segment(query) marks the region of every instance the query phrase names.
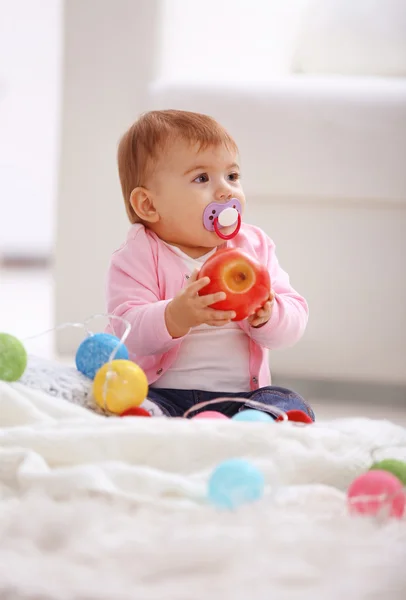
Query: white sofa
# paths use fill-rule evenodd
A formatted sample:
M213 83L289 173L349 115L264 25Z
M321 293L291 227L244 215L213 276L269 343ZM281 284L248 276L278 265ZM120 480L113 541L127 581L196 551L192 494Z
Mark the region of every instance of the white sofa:
M92 39L101 39L103 25L95 23L85 37L67 38L67 67L59 208L59 232L56 251L56 321L80 319L103 309L103 277L110 252L119 242L126 229L114 163L115 144L120 133L140 109L173 107L201 111L217 117L234 135L241 149L245 190L248 200L247 220L263 227L276 242L280 260L295 286L308 298L311 314L308 329L302 342L292 349L272 353L272 371L282 377L406 384L406 159L406 79L396 78L289 75L276 77L266 83L201 85L155 78L152 59L148 73L142 55L133 67L144 66L135 84L126 73L130 60L116 72L123 53L115 48L113 33L128 22L128 10L138 12L138 48L151 47L156 31L151 14L156 4L140 2L136 5L121 0L109 20L108 61L100 64L90 51ZM67 4L66 28L74 30L77 19L91 18L89 7ZM58 338L59 352L71 352L76 348L76 337ZM97 75L112 78L111 85L99 85ZM92 104L98 92L103 94L102 106ZM133 111L128 98L138 99ZM108 11L107 0L97 6ZM144 22L140 22L140 10L144 10Z
M248 88L197 87L159 82L151 87L151 105L158 108L171 107L208 112L227 126L238 141L241 151L244 184L248 200L248 219L266 230L276 241L281 262L289 272L293 282L308 298L312 313L305 339L295 348L274 354L271 359L274 369L285 375L358 379L406 382L406 193L406 80L292 76L276 80L266 85Z

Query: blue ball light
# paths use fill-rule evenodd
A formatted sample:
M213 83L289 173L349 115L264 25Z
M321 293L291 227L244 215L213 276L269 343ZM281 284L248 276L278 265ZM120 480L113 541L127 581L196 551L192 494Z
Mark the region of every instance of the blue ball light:
M208 497L211 504L221 509L235 509L241 505L255 501L260 499L264 492L265 482L263 474L251 463L243 459L230 459L219 464L211 475L208 486Z
M256 410L250 409L246 409L248 410L243 410L235 414L231 419L235 421L246 422L274 422L274 419L267 413Z
M108 362L113 351L120 343L120 339L113 335L105 333L97 333L86 338L80 345L76 354L76 366L79 371L93 380L97 372L102 366ZM128 351L124 344L120 344L114 359L121 359L128 360L129 356Z

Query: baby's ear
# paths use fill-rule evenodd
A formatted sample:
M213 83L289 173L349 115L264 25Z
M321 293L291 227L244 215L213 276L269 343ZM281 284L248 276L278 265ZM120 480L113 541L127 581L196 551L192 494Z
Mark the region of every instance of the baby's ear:
M134 211L141 221L152 223L156 223L159 219L159 215L155 207L151 196L148 189L141 187L136 187L132 192L130 198L130 203Z

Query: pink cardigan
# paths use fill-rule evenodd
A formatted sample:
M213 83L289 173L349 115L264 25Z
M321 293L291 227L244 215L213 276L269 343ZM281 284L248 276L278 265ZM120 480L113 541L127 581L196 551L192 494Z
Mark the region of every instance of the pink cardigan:
M131 323L132 329L126 343L131 359L144 369L151 386L172 364L176 358L183 338L173 339L167 331L164 314L167 304L187 283L186 268L181 258L172 252L153 232L138 223L131 227L126 241L112 256L107 278L107 313L123 317ZM244 224L236 237L227 243L227 247L239 247L268 266L272 287L276 295L271 319L260 328L251 328L246 319L238 324L250 338L250 384L252 391L271 383L267 350L291 346L301 338L308 320L308 309L306 301L291 287L288 276L279 265L275 252L275 245L259 228ZM126 327L116 320L111 320L107 331L121 337Z

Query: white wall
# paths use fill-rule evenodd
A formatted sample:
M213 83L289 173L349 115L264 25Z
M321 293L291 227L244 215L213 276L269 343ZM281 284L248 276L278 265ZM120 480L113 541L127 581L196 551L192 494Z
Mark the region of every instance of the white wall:
M107 269L112 251L121 244L129 225L126 215L117 173L116 156L119 137L146 107L147 83L154 70L154 50L156 46L156 0L65 0L64 38L63 107L58 203L58 223L56 245L55 280L56 284L56 323L80 320L103 311L105 307L104 288ZM77 337L72 329L57 335L58 349L61 353L75 351L77 347Z
M307 195L304 189L290 199L281 197L281 189L266 188L261 195L250 194L247 220L260 225L275 238L282 265L291 275L295 286L308 298L311 309L311 320L303 342L287 352L275 352L272 361L274 372L280 375L398 383L405 383L405 285L404 270L406 213L401 203L391 203L387 193L404 185L404 180L396 162L389 161L397 180L385 189L375 189L372 198L355 185L345 197L339 184L342 170L329 183L331 193L323 186L321 196ZM154 55L158 0L66 0L63 118L56 266L56 323L83 319L104 309L104 285L107 266L112 250L122 242L127 226L116 170L116 145L120 134L141 110L148 108L146 88L154 78ZM259 95L260 86L241 86L230 100L215 94L216 86L210 87L203 82L193 108L214 114L228 127L233 115L243 134L247 126L248 95L258 98L281 126L265 146L263 167L277 155L285 153L286 161L279 167L286 180L295 178L295 136L283 134L298 122L292 116L296 104L304 111L302 149L307 153L316 130L308 116L317 117L327 126L324 135L318 138L319 147L329 149L321 158L340 156L337 134L331 138L329 111L321 112L319 105L326 102L325 87L310 84L310 94L281 94L277 86L271 103L269 94ZM209 51L207 61L197 61L196 52L202 50L212 0L202 3L198 14L182 14L180 0L168 0L162 26L166 32L161 40L160 77L186 79L193 69L196 80L213 72L219 76L231 61L223 56L221 69L216 71L216 43L223 30L216 21L216 35L208 40ZM381 94L367 94L365 121L352 113L343 122L340 113L335 125L343 127L343 134L356 132L348 141L363 139L371 127L373 143L380 132L375 123L383 124L369 108L381 105ZM392 109L387 118L396 125L388 129L396 145L402 138L402 123L397 91L390 86L386 102ZM385 174L379 162L378 144L372 143L372 160L365 169L365 152L357 152L357 142L353 159L363 166L367 181L371 181L371 170ZM60 353L74 352L79 342L70 330L66 336L57 334ZM182 88L178 95L165 95L165 105L183 108L190 99ZM185 25L178 29L179 40L190 40L181 53L175 54L175 22L176 10ZM246 136L252 166L258 151L258 141ZM358 106L356 86L351 94L340 97L343 105ZM223 11L218 19L230 39L227 11ZM259 126L249 129L251 136L262 135L265 130L263 118ZM314 96L317 101L307 112L302 100ZM244 3L225 3L238 13ZM199 24L192 32L186 27L197 19ZM238 15L241 20L250 20L247 10ZM240 72L233 65L233 78ZM212 94L211 107L206 96Z
M302 18L302 13L310 0L206 0L202 2L183 0L161 0L161 49L158 70L158 78L168 81L182 81L190 83L203 81L242 82L246 84L259 81L263 82L277 75L288 73L291 69L295 37Z
M61 0L0 0L0 249L0 253L17 254L47 254L51 252L53 239L55 192L56 188L57 146L57 133L59 106L59 88L61 37Z

